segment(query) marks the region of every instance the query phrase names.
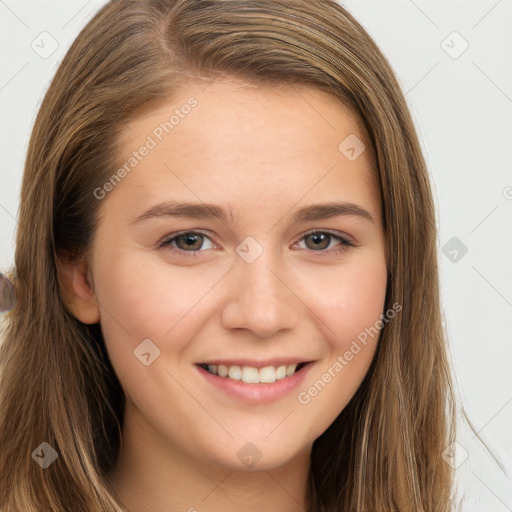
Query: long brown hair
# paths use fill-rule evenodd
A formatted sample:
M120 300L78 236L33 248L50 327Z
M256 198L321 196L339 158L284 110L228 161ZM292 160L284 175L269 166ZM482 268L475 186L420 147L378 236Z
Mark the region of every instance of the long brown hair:
M426 167L407 105L389 63L361 25L335 0L113 0L103 7L80 33L63 60L40 108L30 141L22 185L14 267L10 273L19 302L7 316L0 356L0 507L4 512L73 511L122 511L108 485L108 475L116 461L123 425L124 394L107 356L99 325L83 325L68 311L64 299L58 263L64 258L86 258L95 232L99 202L93 192L115 172L118 137L124 123L152 105L172 96L193 77L233 76L259 85L306 84L335 96L357 114L366 129L376 157L375 179L381 192L389 265L385 311L395 302L403 306L399 315L383 327L375 357L362 385L331 427L314 442L311 458L309 512L357 511L376 512L392 511L445 512L451 508L453 472L441 455L455 437L454 399L442 325L439 298L434 207ZM58 460L44 471L32 459L32 451L46 441L58 453Z

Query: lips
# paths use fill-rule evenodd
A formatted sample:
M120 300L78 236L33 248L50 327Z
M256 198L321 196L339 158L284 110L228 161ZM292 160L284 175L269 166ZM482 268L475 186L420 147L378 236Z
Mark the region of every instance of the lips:
M216 392L211 396L212 400L222 400L226 398L250 405L267 405L289 396L299 387L309 373L315 366L315 361L299 361L288 358L288 359L260 361L220 360L194 364L199 376L208 385L204 393L209 393L208 388L213 388Z

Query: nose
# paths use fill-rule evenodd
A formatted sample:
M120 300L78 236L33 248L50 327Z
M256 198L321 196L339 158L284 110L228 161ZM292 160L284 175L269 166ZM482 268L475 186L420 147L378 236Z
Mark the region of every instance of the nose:
M230 299L224 308L222 314L223 325L228 329L246 329L251 331L259 337L266 338L273 336L280 331L294 328L298 322L300 301L293 292L290 285L285 278L283 269L269 258L265 257L265 252L250 264L241 259L237 262L235 271L230 273Z

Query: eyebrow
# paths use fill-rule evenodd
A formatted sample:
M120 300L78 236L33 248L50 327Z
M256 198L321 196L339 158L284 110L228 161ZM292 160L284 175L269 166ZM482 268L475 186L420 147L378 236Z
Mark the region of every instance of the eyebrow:
M131 224L135 224L150 219L162 217L183 217L196 219L215 218L226 224L230 221L234 221L233 211L230 207L226 210L220 206L215 204L201 203L188 203L166 202L155 205L132 221ZM295 212L292 217L292 222L296 223L321 220L338 216L356 216L375 223L374 216L368 211L357 204L344 202L330 202L310 205L303 207Z

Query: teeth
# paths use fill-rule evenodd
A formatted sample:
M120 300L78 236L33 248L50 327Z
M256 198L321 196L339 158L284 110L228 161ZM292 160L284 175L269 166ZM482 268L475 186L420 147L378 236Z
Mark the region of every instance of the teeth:
M287 366L286 373L287 376L290 376L294 374L296 370L297 364L291 364Z
M275 370L273 366L269 366L267 367L261 368L259 371L259 382L270 383L274 382L276 379Z
M242 372L240 366L230 366L228 372L229 379L230 378L236 380L241 380Z
M284 378L288 375L286 375L287 367L286 365L284 365L277 367L277 369L275 371L275 376L276 380L279 380Z
M244 382L249 383L259 383L259 376L258 369L251 367L245 367L245 365L242 369L242 376L241 380Z
M294 364L275 366L270 366L262 368L258 368L245 366L242 367L235 365L229 367L221 364L217 365L207 365L208 371L213 374L222 377L227 377L236 380L240 380L244 382L253 384L262 383L272 383L277 380L281 380L285 378L293 375L296 371L298 364L294 363Z

